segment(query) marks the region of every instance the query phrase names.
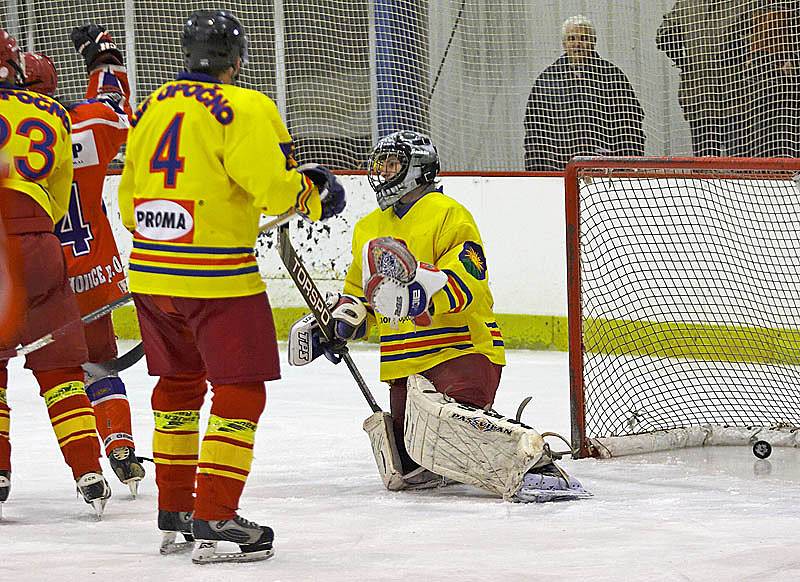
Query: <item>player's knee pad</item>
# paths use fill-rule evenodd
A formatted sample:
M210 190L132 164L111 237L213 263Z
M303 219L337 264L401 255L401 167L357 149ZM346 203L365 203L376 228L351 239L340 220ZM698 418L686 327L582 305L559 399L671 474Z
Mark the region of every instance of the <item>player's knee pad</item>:
M115 375L111 375L96 380L85 386L86 393L92 405L94 406L108 400L119 398L127 398L125 386L121 379Z
M526 472L541 463L551 461L545 454L544 440L537 431L515 420L465 404L461 404L436 391L432 384L421 375L411 375L408 380L404 441L410 456L423 467L448 478L488 490L508 499L516 493Z

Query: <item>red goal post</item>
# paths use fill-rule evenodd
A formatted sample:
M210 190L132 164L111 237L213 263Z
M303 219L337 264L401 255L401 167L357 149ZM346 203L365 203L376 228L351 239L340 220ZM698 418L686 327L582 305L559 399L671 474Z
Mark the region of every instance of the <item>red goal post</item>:
M582 456L604 457L711 444L748 444L760 438L774 445L800 446L800 283L800 159L687 158L576 158L567 166L565 177L570 380L573 448Z

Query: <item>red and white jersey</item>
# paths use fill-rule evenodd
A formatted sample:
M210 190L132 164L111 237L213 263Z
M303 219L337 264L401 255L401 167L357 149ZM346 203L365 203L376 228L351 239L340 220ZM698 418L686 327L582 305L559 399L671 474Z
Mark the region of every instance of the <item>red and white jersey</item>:
M67 108L72 124L72 143L74 174L69 207L65 217L55 226L55 233L60 239L66 258L69 281L77 297L82 316L124 295L128 290L122 263L103 201L102 194L107 168L127 138L131 110L128 101L130 93L125 67L109 65L95 70L91 73L85 99Z

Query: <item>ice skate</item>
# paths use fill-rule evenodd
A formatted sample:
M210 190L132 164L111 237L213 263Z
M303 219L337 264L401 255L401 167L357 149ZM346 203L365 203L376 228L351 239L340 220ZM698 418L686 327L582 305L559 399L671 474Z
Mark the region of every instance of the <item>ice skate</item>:
M183 552L191 550L193 546L194 538L192 534L192 523L191 512L174 512L159 510L158 517L158 527L162 532L162 540L160 548L160 554L165 555ZM178 533L182 535L184 540L183 542L176 541Z
M111 489L102 474L94 472L83 474L76 482L77 490L83 497L86 503L92 505L97 517L101 519L106 502L111 496Z
M2 519L2 504L8 499L10 492L11 485L10 476L10 470L0 470L0 519Z
M109 461L114 472L121 482L128 486L133 497L137 497L139 482L145 477L145 470L139 459L136 457L133 447L122 446L113 449L109 455Z
M570 476L554 464L554 462L532 470L524 475L522 486L511 499L512 501L526 503L534 502L539 503L553 501L563 501L590 497L593 495L585 490L578 480Z
M192 556L193 563L198 564L225 562L247 562L265 560L274 555L273 545L274 533L270 527L259 525L237 516L232 519L226 520L202 520L194 519L192 523L192 530L195 540L195 544ZM217 552L217 544L221 541L233 542L239 546L240 552Z

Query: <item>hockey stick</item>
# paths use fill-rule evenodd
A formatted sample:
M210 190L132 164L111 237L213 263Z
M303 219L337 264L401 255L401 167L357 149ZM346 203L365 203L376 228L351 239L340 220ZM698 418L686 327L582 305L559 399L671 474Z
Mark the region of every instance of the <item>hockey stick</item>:
M304 265L292 246L289 235L289 225L285 222L278 227L278 248L281 259L298 289L317 320L321 332L327 341L332 344L337 343L333 327L333 321L330 310ZM375 400L360 372L353 361L346 344L336 349L336 354L341 355L359 388L373 412L383 412Z
M87 362L81 366L88 375L97 378L102 378L107 376L114 375L129 368L138 362L144 355L144 350L143 343L140 341L139 343L124 354L120 356L101 363L97 363Z
M5 359L25 355L49 345L65 334L75 322L71 322L40 338L18 348L0 352L0 358ZM133 298L129 293L122 297L82 317L80 321L84 324L90 323L110 313L116 309L130 302ZM104 368L113 369L118 366L121 359L126 358L123 362L131 362L118 370L126 369L138 361L143 356L143 348L139 345L120 358L99 364ZM291 209L259 227L259 233L263 233L285 224L298 213L296 209Z
M277 227L287 224L289 220L298 214L297 208L293 208L288 211L279 215L272 220L264 224L259 227L259 234L265 233Z
M104 362L98 363L86 362L82 367L90 376L101 377L116 374L129 368L141 360L144 355L144 349L142 341L122 355ZM285 223L297 214L296 209L291 209L259 227L259 234L267 232Z
M42 348L52 343L67 333L73 325L78 322L72 321L40 338L18 348L0 352L0 358L5 359L17 356L25 355ZM116 309L128 303L132 300L132 296L128 293L116 300L95 310L84 316L80 320L83 324L87 324L97 320L109 314Z

